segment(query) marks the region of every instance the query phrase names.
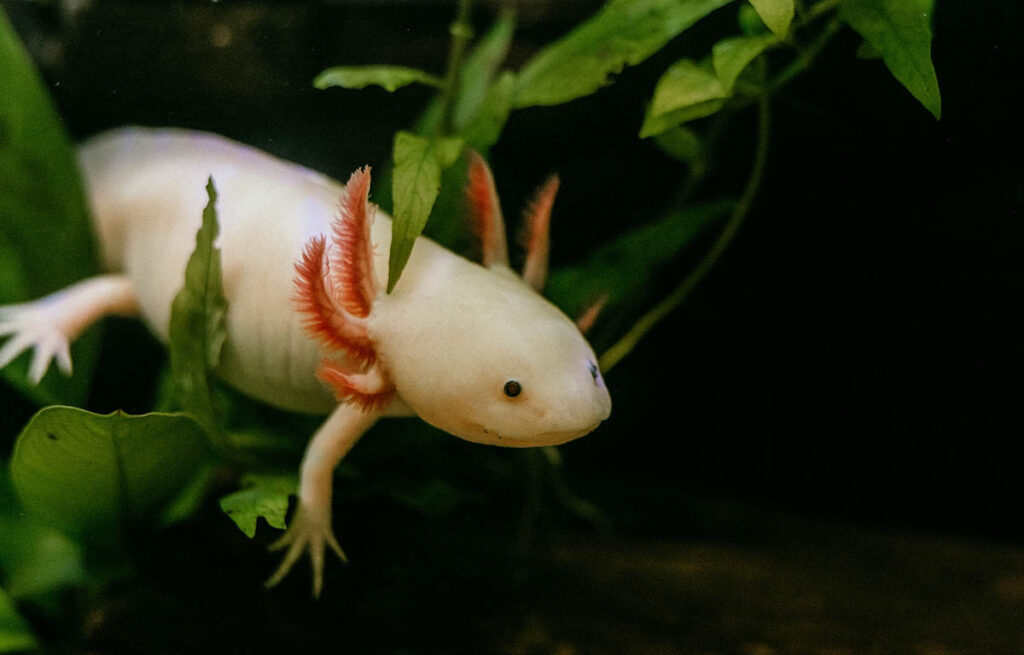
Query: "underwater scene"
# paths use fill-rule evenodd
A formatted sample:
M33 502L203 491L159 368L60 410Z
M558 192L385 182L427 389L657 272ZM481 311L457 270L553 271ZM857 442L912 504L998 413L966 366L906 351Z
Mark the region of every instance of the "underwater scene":
M960 3L944 0L263 0L0 0L0 653L388 653L813 655L1024 653L1024 497L1021 411L1024 168L1019 158L1023 9L1014 2Z

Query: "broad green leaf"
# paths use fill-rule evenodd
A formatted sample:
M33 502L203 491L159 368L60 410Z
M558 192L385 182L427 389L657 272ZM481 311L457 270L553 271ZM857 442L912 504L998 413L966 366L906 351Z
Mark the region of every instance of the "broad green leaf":
M219 232L216 209L217 194L212 177L207 184L208 203L203 212L201 226L196 235L196 247L187 264L183 288L176 295L172 305L169 335L170 360L176 389L183 408L193 415L219 447L225 445L225 438L216 419L211 388L211 375L218 365L221 351L226 338L225 318L228 306L222 292L220 251L214 244Z
M444 138L428 139L406 132L395 133L394 154L395 167L393 181L394 216L389 259L389 275L387 292L391 292L395 287L412 251L413 245L423 230L439 191L442 170L450 166L458 159L463 147L462 138Z
M35 415L17 439L11 464L11 478L17 493L28 510L70 532L101 536L105 533L127 525L151 524L157 521L162 510L172 503L207 460L208 450L202 429L190 416L170 414L127 415L121 412L101 415L70 407L55 406L43 409Z
M350 89L361 89L371 85L377 85L392 93L402 87L417 83L439 88L443 87L443 80L422 70L401 66L375 65L373 66L342 66L329 68L321 72L314 80L314 86L318 89L326 89L332 87L340 87Z
M273 528L286 529L286 517L290 496L297 492L298 481L294 475L264 475L250 474L243 477L242 484L244 488L222 498L220 502L221 508L250 539L256 534L258 518L262 517Z
M725 89L731 92L737 79L747 66L765 51L778 43L778 39L773 34L765 34L756 36L748 36L725 39L715 44L712 50L712 63L714 70L722 85Z
M941 116L941 98L936 75L931 58L931 15L933 0L844 0L841 6L841 16L849 24L876 50L882 55L886 65L895 78L939 120Z
M628 305L641 301L646 290L656 274L681 250L710 225L724 217L733 206L734 202L722 200L683 209L669 214L660 220L635 229L597 249L582 263L558 270L551 277L546 288L548 297L571 315L576 315L589 303L600 297L606 298L606 308L617 304Z
M72 145L42 81L4 14L0 8L0 179L0 304L34 299L87 277L96 271L92 230ZM44 404L59 402L84 403L98 348L98 334L90 329L72 348L76 376L69 379L51 371L39 386L33 385L26 378L28 355L3 370L0 375L35 401Z
M18 613L13 602L3 589L0 589L0 653L18 652L37 648L37 642L26 622Z
M794 13L794 0L749 0L766 26L780 39L786 40Z
M81 550L77 544L65 535L24 511L10 483L6 465L0 467L0 562L0 567L7 590L14 599L37 596L56 589L81 582L85 579Z
M542 50L523 67L520 76L515 108L538 105L555 105L588 95L605 85L626 66L640 63L700 19L732 0L613 0L606 7L558 41Z
M684 58L669 68L656 85L655 92L639 136L643 138L656 135L685 122L713 114L723 106L730 93L722 84L709 62L697 62Z

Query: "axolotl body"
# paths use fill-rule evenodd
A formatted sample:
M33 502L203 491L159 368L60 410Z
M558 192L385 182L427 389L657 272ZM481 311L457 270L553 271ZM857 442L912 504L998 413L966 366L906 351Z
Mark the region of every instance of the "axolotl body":
M384 293L392 221L369 202L370 170L356 170L346 186L310 170L212 134L170 129L125 128L92 138L78 151L105 273L36 301L0 308L0 337L10 336L0 349L0 368L31 348L30 378L39 381L53 359L67 375L72 371L68 344L90 324L107 314L140 315L157 336L167 341L172 301L180 286L206 201L205 182L211 176L217 188L227 338L216 375L247 395L289 411L330 415L308 443L302 462L296 514L276 547L287 548L283 562L268 584L277 584L307 549L312 559L314 595L320 594L325 544L345 559L331 528L332 471L354 444L380 417L416 415L433 425L469 441L506 446L557 445L588 433L609 415L611 402L594 354L577 325L538 293L547 272L548 223L557 180L544 186L527 215L528 249L522 277L509 268L503 220L490 171L480 156L470 152L468 199L483 249L483 265L474 263L421 236L416 242L405 271L391 293Z

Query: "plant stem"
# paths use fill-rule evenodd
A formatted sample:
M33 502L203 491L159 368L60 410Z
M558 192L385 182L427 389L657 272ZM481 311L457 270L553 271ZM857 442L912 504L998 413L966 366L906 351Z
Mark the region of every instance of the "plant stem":
M770 129L770 105L768 96L762 96L758 102L758 139L750 175L743 192L720 235L696 267L660 302L640 318L624 336L600 356L600 367L606 373L633 349L645 335L670 313L681 304L710 271L730 244L750 211L763 179L768 153Z
M451 43L441 100L441 119L439 128L442 136L452 134L454 130L454 118L455 100L458 94L459 74L466 45L473 34L469 18L472 0L459 0L456 18L450 27Z

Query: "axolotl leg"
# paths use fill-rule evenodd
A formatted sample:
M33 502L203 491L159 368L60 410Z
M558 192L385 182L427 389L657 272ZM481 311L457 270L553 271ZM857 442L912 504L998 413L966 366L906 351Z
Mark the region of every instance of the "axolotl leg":
M0 369L4 367L26 350L34 349L28 377L35 383L41 381L53 358L64 373L70 374L72 367L69 344L90 325L106 315L136 316L139 311L137 296L131 280L124 276L114 275L102 275L76 283L66 288L34 301L0 307L0 337L11 336L0 350Z
M333 534L331 506L334 469L360 437L372 426L381 415L378 411L368 412L353 404L341 404L315 434L308 445L301 465L298 507L287 532L271 546L271 550L287 549L281 565L266 583L269 588L279 583L308 548L311 558L314 596L319 597L322 589L325 543L344 561L348 560Z

